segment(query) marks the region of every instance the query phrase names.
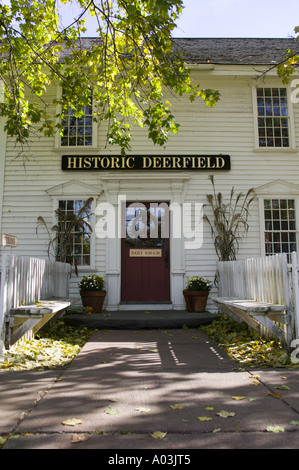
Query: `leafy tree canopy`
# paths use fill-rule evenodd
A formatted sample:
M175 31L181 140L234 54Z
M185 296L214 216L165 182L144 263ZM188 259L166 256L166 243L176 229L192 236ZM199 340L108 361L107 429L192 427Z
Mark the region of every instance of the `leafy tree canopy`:
M295 71L298 66L299 60L299 54L294 53L292 50L288 49L286 59L279 64L277 68L277 72L278 74L282 79L285 84L289 83L290 77ZM294 28L294 30L296 35L295 39L299 42L299 26L298 26Z
M96 122L108 122L107 143L120 145L123 154L130 148L131 128L133 123L148 127L148 136L156 144L165 145L171 132L177 133L179 126L170 109L171 104L164 98L163 89L167 89L178 95L187 94L191 100L201 97L209 107L215 105L219 98L219 92L209 89L203 89L191 83L190 72L185 65L181 54L175 52L171 35L183 7L183 0L76 0L60 0L63 4L76 3L78 15L70 21L66 28L60 25L58 0L3 0L0 6L0 54L2 59L0 63L0 77L4 83L5 99L0 105L0 115L6 117L5 131L23 146L33 130L49 136L62 129L60 122L70 105L76 116L82 115L84 106L89 103L92 90L94 107L93 115ZM97 38L81 38L86 31L86 17L93 16L97 24ZM50 85L57 82L64 88L61 97L49 103L46 93ZM56 116L54 110L57 103L61 110Z

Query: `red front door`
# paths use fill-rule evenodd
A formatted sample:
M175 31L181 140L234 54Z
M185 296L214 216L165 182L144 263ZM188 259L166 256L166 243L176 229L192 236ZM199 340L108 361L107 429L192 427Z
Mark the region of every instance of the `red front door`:
M128 302L161 302L170 301L169 232L168 203L127 203L125 219L126 236L122 238L121 257L122 255L121 284L121 300Z

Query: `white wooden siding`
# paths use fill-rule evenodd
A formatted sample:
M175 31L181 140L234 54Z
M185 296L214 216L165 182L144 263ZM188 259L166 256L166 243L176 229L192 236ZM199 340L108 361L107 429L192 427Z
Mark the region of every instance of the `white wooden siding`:
M220 75L215 72L194 72L194 80L199 82L203 88L208 87L219 89L221 93L221 99L215 108L209 108L200 102L191 103L185 98L169 98L173 104L172 109L181 125L179 134L171 137L165 149L152 145L147 139L146 131L136 128L132 145L132 154L229 154L231 158L231 171L214 172L217 191L221 191L226 196L234 185L236 192L245 192L251 187L256 187L278 179L297 184L299 180L298 151L270 149L255 151L255 128L252 97L252 89L256 73L252 68L252 76L239 76L236 70L233 75L225 74L224 67L219 67ZM41 215L51 224L53 215L52 199L47 195L46 190L56 185L63 184L71 180L79 181L101 187L102 172L61 172L61 152L56 151L54 138L41 137L32 141L31 151L35 155L24 166L21 159L15 159L17 152L13 139L7 139L6 152L5 181L3 201L2 231L16 235L20 243L13 253L44 258L47 254L48 239L45 231L40 230L38 236L35 234L37 216ZM185 266L186 276L197 274L213 279L217 260L209 227L204 224L204 241L201 249L186 251ZM251 207L250 228L245 240L240 244L239 259L262 255L260 231L259 205L257 200ZM206 204L206 194L212 191L211 183L208 179L209 171L192 172L187 186L186 202L199 202ZM105 273L106 265L106 241L96 239L95 272ZM299 105L294 104L293 109L296 146L299 146ZM98 147L101 153L108 153L105 149L105 126L101 126L98 133ZM73 274L71 281L71 295L77 290L78 278ZM279 79L266 77L265 84L281 86ZM108 150L113 154L119 153L117 147ZM57 94L54 86L50 93L52 97ZM209 207L205 206L206 214L211 215Z

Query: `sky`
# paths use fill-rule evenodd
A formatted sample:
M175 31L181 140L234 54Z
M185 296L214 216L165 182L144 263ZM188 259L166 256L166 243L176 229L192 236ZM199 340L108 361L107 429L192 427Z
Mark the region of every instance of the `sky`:
M275 37L286 38L290 36L294 36L294 27L299 25L299 0L184 0L184 10L178 22L178 27L173 34L174 37Z
M178 21L178 27L173 33L173 37L266 37L273 38L277 37L286 38L294 35L294 27L299 25L299 0L184 0L184 10ZM96 35L95 28L90 25L85 35L90 37ZM68 12L66 21L70 21L71 15L70 4L67 4Z

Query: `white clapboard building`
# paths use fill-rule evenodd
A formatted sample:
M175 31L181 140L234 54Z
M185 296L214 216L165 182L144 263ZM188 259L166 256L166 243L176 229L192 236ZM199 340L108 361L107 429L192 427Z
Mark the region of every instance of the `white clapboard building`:
M194 81L200 83L201 87L220 90L221 98L216 107L210 108L199 100L191 102L186 98L170 96L173 112L181 126L178 135L173 135L165 148L155 146L147 139L146 131L136 127L130 153L122 158L118 149L106 147L105 128L94 125L87 107L85 119L79 123L70 115L66 120L64 136L31 138L31 157L25 162L18 158L14 140L6 137L0 120L0 181L1 233L17 236L18 245L10 249L16 254L47 259L49 236L42 226L36 233L37 217L42 216L50 228L55 222L55 210L78 211L88 198L93 198L88 209L88 215L92 230L74 232L73 256L78 267L78 276L74 273L71 280L71 294L78 294L78 282L85 273L104 274L107 293L105 306L107 310L134 309L185 309L183 293L188 276L197 275L214 280L217 257L209 225L202 217L203 213L211 217L211 208L205 196L213 191L209 176L213 175L217 192L227 199L233 186L237 194L254 187L256 198L250 207L249 230L240 244L238 255L239 259L275 253L297 251L299 211L299 89L296 72L287 86L283 84L274 67L284 58L288 47L296 50L297 44L291 39L224 39L175 39L190 67ZM52 86L51 98L57 96L59 86ZM152 230L142 236L145 224Z

